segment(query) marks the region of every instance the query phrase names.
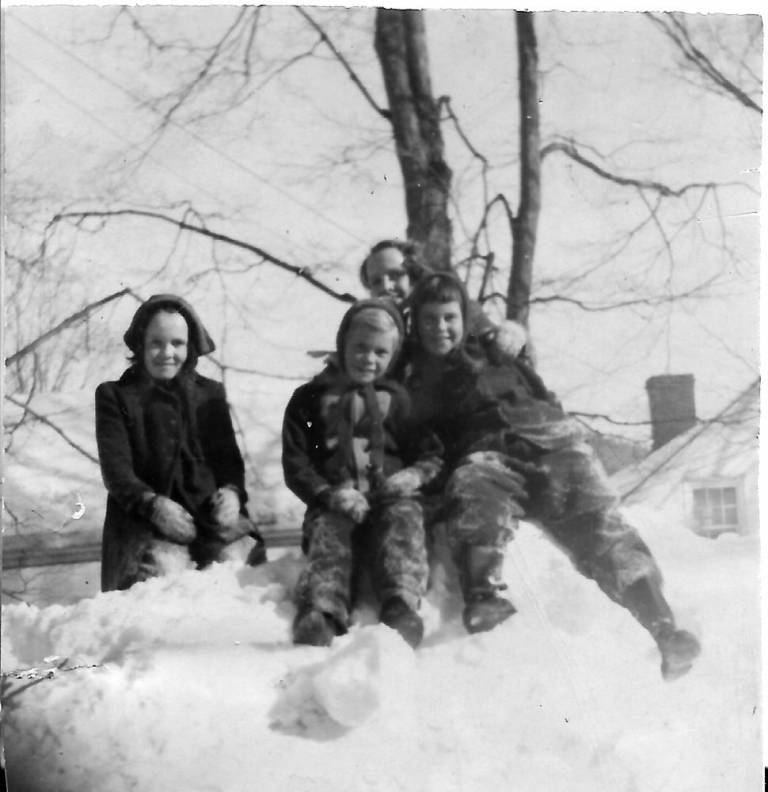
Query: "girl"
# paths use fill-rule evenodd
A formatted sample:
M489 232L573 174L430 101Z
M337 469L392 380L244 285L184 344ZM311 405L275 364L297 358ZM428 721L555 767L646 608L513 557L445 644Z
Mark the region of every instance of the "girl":
M221 559L225 546L249 534L258 544L248 563L264 562L263 540L245 510L244 464L236 442L223 385L195 373L198 356L211 353L216 347L192 307L178 296L163 294L150 297L136 312L123 339L132 353L130 366L117 381L104 382L96 389L96 434L102 475L108 494L102 549L102 591L123 590L140 581L163 574L172 558L194 561L199 568Z

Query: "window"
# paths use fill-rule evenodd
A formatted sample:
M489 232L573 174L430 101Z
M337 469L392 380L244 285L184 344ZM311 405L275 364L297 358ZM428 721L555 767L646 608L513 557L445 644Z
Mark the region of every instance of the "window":
M693 489L693 514L695 530L700 533L714 535L728 531L739 531L739 525L736 488L732 486L710 487Z

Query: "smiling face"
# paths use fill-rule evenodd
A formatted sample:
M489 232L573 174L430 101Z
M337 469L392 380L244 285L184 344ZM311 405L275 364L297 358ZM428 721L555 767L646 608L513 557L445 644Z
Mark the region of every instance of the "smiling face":
M418 307L417 316L417 330L419 339L424 350L431 355L438 357L443 357L460 345L463 337L463 319L460 303L454 300L446 302L427 302Z
M396 329L388 330L374 329L361 322L353 322L346 336L344 347L344 368L350 380L356 384L366 384L371 383L383 376L389 367L395 353L397 341L397 333Z
M373 297L387 297L391 299L397 304L401 304L411 292L412 286L406 267L405 258L402 252L396 248L390 247L377 251L368 258L365 265L370 292Z
M143 351L143 362L147 371L154 379L168 381L172 380L181 370L188 356L188 327L184 318L180 313L161 310L153 316L148 325L145 333Z

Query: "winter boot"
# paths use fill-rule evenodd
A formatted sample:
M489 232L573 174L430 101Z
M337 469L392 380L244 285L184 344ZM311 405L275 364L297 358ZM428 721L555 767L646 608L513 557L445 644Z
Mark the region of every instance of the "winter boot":
M676 628L673 614L661 590L660 580L650 576L639 579L622 593L621 602L651 634L656 642L662 655L661 672L664 679L670 681L678 678L691 669L694 659L700 654L701 648L699 642L690 632Z
M459 568L460 582L465 602L462 622L469 633L475 633L489 631L515 613L516 609L512 603L499 595L498 591L506 589L506 585L500 579L504 556L503 549L492 546L475 546L469 545L464 547L464 557Z
M337 633L335 622L331 616L311 607L307 607L298 612L294 620L292 630L294 643L316 646L329 646Z
M658 629L654 636L662 656L661 672L664 679L668 681L673 681L688 672L691 668L696 657L700 654L701 648L699 642L694 635L685 630L676 628L672 623L663 623Z
M420 644L424 633L424 626L421 618L401 597L395 596L388 599L383 603L380 613L380 622L397 631L406 642L414 649Z

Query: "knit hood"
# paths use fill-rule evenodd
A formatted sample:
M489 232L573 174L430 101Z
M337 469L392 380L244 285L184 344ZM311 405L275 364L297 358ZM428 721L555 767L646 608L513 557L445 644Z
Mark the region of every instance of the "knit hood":
M393 355L385 374L391 373L396 364L403 345L405 333L403 318L398 308L391 300L384 298L370 298L360 300L353 304L343 316L337 333L336 344L338 363L339 368L346 373L344 362L344 352L346 337L355 316L365 309L377 309L385 312L393 319L397 333L397 339Z
M124 342L133 353L137 354L143 344L145 331L148 324L148 316L158 310L158 305L162 306L161 310L166 308L172 311L176 311L184 317L188 326L189 334L189 343L193 345L198 356L207 355L215 350L215 345L199 317L190 304L180 297L170 294L158 294L150 297L138 308L132 319L129 327L123 337Z

